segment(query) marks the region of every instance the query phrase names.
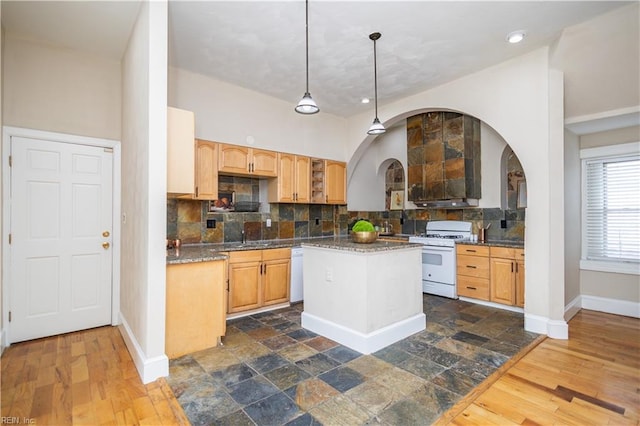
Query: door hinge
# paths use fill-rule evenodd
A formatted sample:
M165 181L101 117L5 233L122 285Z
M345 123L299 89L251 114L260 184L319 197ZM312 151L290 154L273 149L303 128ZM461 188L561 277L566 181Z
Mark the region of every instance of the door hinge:
M11 232L8 236L8 243L11 244L12 242L12 236Z
M9 311L8 316L8 321L11 322L12 320L12 313L13 312Z
M113 153L113 148L109 148L105 147L104 150L104 152L111 153Z
M10 154L8 159L9 163L9 167L12 167L12 157Z

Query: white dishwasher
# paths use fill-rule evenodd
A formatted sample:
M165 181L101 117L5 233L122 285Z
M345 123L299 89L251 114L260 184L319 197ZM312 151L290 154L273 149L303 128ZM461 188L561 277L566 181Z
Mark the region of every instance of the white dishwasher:
M294 247L291 251L291 268L290 301L291 303L298 302L303 300L303 247Z

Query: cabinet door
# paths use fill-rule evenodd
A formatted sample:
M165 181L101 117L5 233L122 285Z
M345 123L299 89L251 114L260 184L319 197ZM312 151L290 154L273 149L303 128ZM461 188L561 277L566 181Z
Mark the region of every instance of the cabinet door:
M290 259L277 259L263 262L263 303L265 306L289 301L290 283Z
M515 278L515 302L516 306L523 307L525 302L524 298L525 286L525 267L524 260L516 260L515 265L516 269Z
M171 195L182 195L194 193L194 174L195 156L194 147L195 135L194 112L182 110L176 108L168 107L167 116L168 125L167 134L167 193Z
M226 261L213 261L184 264L168 265L166 275L166 306L165 351L170 358L174 358L193 352L216 346L218 337L224 336L226 327L225 291L226 273Z
M295 179L295 201L301 203L310 203L310 190L311 186L310 182L311 176L311 159L308 157L300 156L296 156L294 169Z
M196 189L194 198L204 200L215 200L218 196L218 148L217 143L198 140L196 142Z
M229 264L229 271L228 275L229 285L229 293L228 312L230 313L253 309L262 306L260 287L261 272L261 262L256 261L251 262L237 263Z
M326 170L326 182L325 186L326 190L326 203L331 204L346 204L346 163L328 160L327 159L325 168Z
M250 173L259 176L270 177L274 177L278 175L278 161L276 152L257 149L252 149L250 163Z
M250 165L249 148L234 145L224 144L219 144L219 172L222 173L241 174L245 175L249 174Z
M269 201L274 202L293 203L295 200L295 155L290 154L280 153L279 156L279 166L277 179L270 180L268 184L269 186Z
M490 283L491 289L491 301L506 304L513 305L515 302L514 276L515 272L514 262L510 259L492 258L491 261L491 279Z

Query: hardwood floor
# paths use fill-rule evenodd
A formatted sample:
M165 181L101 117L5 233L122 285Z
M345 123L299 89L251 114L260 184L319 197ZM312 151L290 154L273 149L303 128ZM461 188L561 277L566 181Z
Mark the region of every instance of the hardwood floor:
M520 424L640 424L640 320L590 311L582 311L570 321L569 340L546 339L531 351L498 371L466 398L443 415L436 423L457 425ZM1 416L32 420L40 425L97 424L148 424L159 425L188 424L188 421L163 378L149 385L142 385L117 327L105 327L17 344L6 349L1 359Z
M1 415L18 419L20 424L30 422L39 425L89 425L110 424L189 425L188 420L163 378L147 385L142 384L119 331L116 327L102 327L83 331L15 344L6 349L1 358Z
M640 424L640 320L597 312L582 310L569 322L569 340L546 339L498 377L493 378L493 384L483 383L486 388L477 396L453 408L440 418L440 424L462 425L513 424L565 424L569 425Z

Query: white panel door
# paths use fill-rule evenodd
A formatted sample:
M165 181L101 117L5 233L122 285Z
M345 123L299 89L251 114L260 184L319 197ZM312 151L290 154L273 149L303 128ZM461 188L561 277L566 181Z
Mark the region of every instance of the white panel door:
M18 137L11 138L12 167L11 172L11 278L10 309L11 313L10 336L12 342L21 341L110 324L112 301L112 193L113 153L105 148Z

